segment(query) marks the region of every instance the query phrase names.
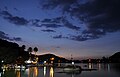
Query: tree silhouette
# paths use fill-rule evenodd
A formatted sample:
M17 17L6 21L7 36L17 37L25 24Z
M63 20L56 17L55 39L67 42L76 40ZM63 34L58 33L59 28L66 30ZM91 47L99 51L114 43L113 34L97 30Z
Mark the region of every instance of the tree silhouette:
M29 52L29 55L30 61L31 59L32 47L29 47L27 51Z
M36 51L37 53L38 49L36 46L34 49L35 55L36 57Z
M25 45L22 45L21 49L23 50L21 51L24 51L26 47Z
M26 46L24 45L23 45L20 47L19 56L22 56L25 50Z
M31 56L32 51L32 47L29 47L27 51L28 51Z

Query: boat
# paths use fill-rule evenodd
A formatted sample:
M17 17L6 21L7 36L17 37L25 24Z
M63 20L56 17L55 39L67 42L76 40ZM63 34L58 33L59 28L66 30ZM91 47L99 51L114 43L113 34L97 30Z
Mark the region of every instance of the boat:
M63 70L65 72L70 72L79 71L83 70L81 68L81 66L73 65L68 65L64 67Z

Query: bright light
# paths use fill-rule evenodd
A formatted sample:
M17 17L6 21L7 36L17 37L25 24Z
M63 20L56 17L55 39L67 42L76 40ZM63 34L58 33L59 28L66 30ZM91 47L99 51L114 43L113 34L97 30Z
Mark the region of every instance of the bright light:
M5 61L2 60L1 62L3 63Z
M52 60L54 60L54 58L49 59Z
M71 63L74 65L74 62Z
M44 76L46 76L46 67L44 67Z
M46 62L47 61L44 61L44 65Z
M92 69L92 65L93 64L89 63L88 68L91 69Z
M50 77L54 77L54 71L52 66L50 69Z
M27 60L27 61L24 62L26 63L32 63L32 61L31 60Z

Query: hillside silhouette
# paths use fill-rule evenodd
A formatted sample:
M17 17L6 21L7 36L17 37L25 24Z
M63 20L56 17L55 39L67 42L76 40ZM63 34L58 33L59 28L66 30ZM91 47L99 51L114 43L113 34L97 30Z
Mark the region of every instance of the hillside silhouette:
M0 39L0 63L3 59L4 63L5 64L10 63L14 63L18 62L23 63L31 57L31 58L33 61L35 56L38 57L38 62L40 63L44 63L42 62L47 61L49 64L52 58L54 58L53 62L54 60L54 63L62 62L60 63L71 62L71 60L68 60L62 57L57 56L53 54L47 54L39 55L33 54L29 55L31 54L27 51L25 51L25 45L23 45L20 47L17 43L9 42L10 41ZM109 59L107 58L105 58L101 59L105 62L107 62L111 61L113 63L120 63L120 52L116 52L116 53L109 57ZM75 60L73 61L80 62L79 60ZM86 62L88 62L87 60ZM94 62L93 60L92 62Z

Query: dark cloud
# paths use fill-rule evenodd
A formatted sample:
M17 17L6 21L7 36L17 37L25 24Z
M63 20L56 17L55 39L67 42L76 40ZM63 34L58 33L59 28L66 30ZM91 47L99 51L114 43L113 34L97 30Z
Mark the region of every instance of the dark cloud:
M49 29L45 30L41 30L41 31L46 32L56 32L56 31Z
M80 35L76 36L71 36L67 39L78 41L85 41L89 39L86 37L84 37Z
M91 30L86 30L82 31L82 33L77 35L73 35L69 34L67 36L59 35L52 37L55 39L67 39L77 41L84 41L93 39L97 39L103 36L103 34L104 36L106 32L102 30L93 30L89 29Z
M99 38L109 32L113 32L120 31L120 7L119 9L120 5L120 0L89 0L91 1L87 0L47 0L43 5L43 9L53 9L57 7L57 8L60 7L62 11L64 16L65 16L65 14L76 17L79 21L85 23L88 30L85 29L80 35L71 37L71 39L76 40L82 41L86 40L91 39ZM78 29L78 28L72 25L71 24L71 23L64 21L67 26L65 27L68 27L72 29L72 28L74 29Z
M47 23L61 23L63 19L63 17L55 17L57 18L49 19L45 19L40 22Z
M40 22L47 23L53 23L52 19L45 19Z
M22 17L14 16L7 11L2 11L0 14L2 17L3 15L3 18L7 20L11 23L18 25L27 25L28 23L28 21Z
M13 40L16 41L21 41L23 40L19 37L14 37Z
M64 36L60 34L61 35L52 36L52 38L57 39L69 39L69 37L65 36Z
M16 11L18 11L18 9L16 8L12 8Z
M70 29L76 30L80 30L80 27L75 26L67 20L65 19L62 20L62 21L65 27L69 28Z
M63 8L62 9L67 11L67 10L71 8L71 4L72 6L77 5L77 0L46 0L43 5L43 9L53 9L57 7Z
M12 41L21 41L23 40L19 37L12 37L12 38L8 36L9 35L1 31L0 32L0 38L3 39L9 40Z
M62 27L62 25L58 25L53 23L51 24L41 24L41 28L43 26L47 28L57 28Z
M39 23L40 23L40 20L38 19L33 19L29 21L32 25L37 27L41 27Z
M4 9L7 10L8 10L7 6L5 6Z
M57 35L52 37L55 39L59 39L64 37L61 35Z
M2 11L1 13L0 11L0 15L1 15L6 18L8 17L12 17L12 15L7 11Z
M57 18L49 19L45 19L41 22L46 23L54 23L54 25L57 23L61 24L62 23L64 27L66 27L70 29L76 30L80 30L80 27L75 26L71 23L64 17L55 17Z
M8 35L1 31L0 32L0 38L7 39L9 39L9 37L7 37Z

